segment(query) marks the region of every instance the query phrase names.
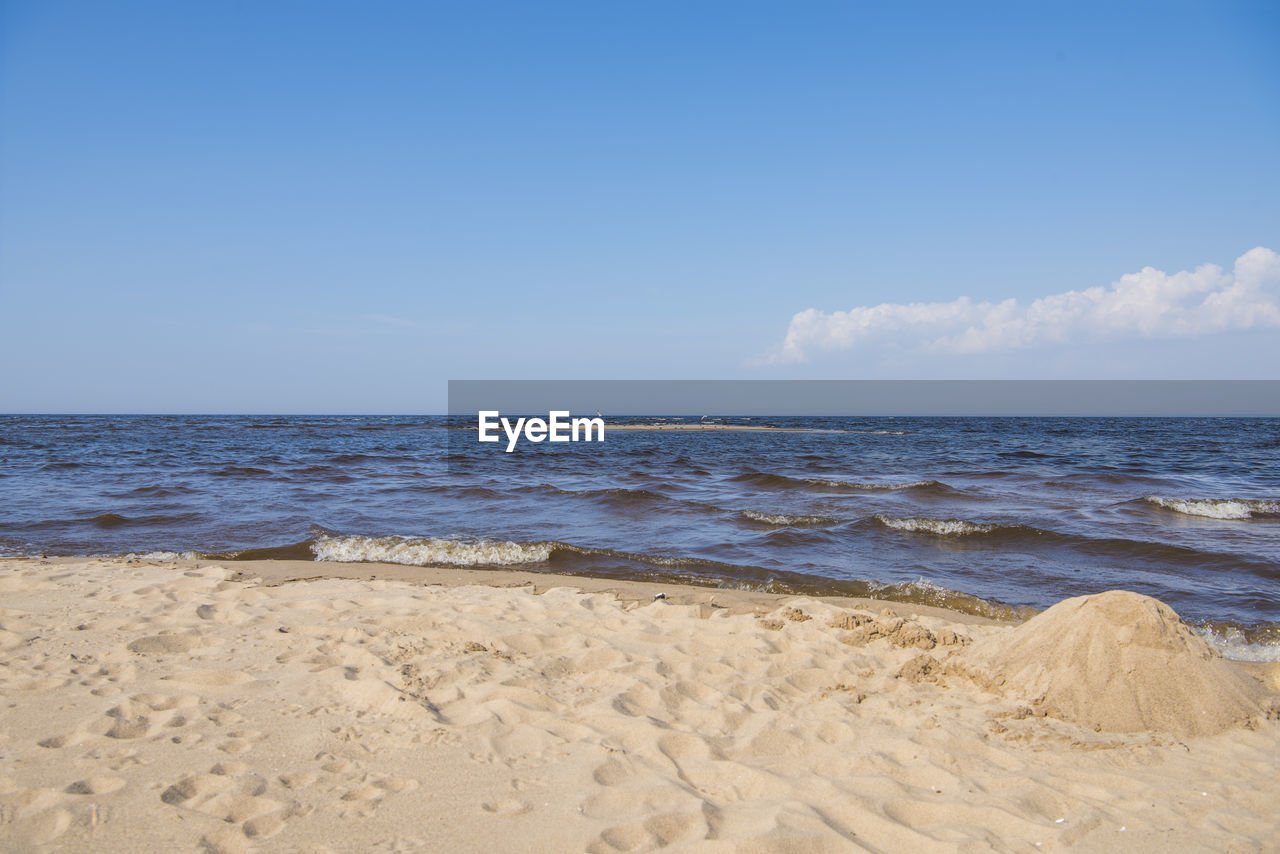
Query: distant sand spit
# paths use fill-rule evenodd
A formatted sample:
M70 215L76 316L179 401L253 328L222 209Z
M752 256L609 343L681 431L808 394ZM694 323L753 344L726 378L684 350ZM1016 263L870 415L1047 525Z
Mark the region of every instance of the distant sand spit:
M805 433L839 433L847 431L839 429L829 429L712 423L672 423L657 422L653 423L609 423L606 427L607 431L681 431L704 432L782 432Z
M278 561L220 566L206 561L0 560L0 851L705 851L709 852L1079 850L1277 850L1280 667L1225 662L1157 601L1121 591L1068 600L1017 627L917 606L859 600L817 599L525 573Z
M606 432L617 431L646 432L772 432L795 433L838 433L851 432L841 429L767 426L763 425L730 424L713 422L678 423L668 422L653 422L649 423L606 423ZM851 431L862 433L872 433L901 434L905 431L874 430L876 431ZM473 430L469 425L458 429Z

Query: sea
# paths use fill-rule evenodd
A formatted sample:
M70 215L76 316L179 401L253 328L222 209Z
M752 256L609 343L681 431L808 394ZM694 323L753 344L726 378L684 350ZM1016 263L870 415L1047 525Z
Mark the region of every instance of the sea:
M527 570L821 595L853 595L941 606L990 617L1023 618L1064 598L1118 588L1155 596L1168 604L1231 658L1280 661L1280 418L1003 418L676 416L605 418L607 423L648 429L607 429L604 442L522 444L513 452L476 442L475 420L435 416L13 416L0 416L0 555L183 557L220 561L279 558Z

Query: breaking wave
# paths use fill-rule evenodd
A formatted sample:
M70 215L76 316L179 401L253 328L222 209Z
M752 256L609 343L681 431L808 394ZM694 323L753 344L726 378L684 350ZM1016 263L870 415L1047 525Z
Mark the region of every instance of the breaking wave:
M656 505L664 505L669 509L690 511L713 514L726 514L732 512L716 505L706 502L680 498L652 490L619 487L578 490L567 489L544 483L536 489L574 498L585 499L606 503L623 510L639 509Z
M873 518L881 525L894 530L932 534L940 536L962 536L994 533L1001 525L983 524L953 519L915 518L899 518L877 515Z
M917 480L901 482L864 482L835 479L813 478L801 478L763 472L749 472L732 477L733 481L747 483L760 487L772 489L804 489L824 491L855 492L887 492L909 490L926 491L949 494L959 494L957 490L937 480Z
M838 580L701 558L646 554L582 546L557 541L519 542L390 536L378 537L323 535L310 544L316 559L343 562L384 562L425 566L511 566L545 564L538 569L562 574L690 584L697 586L795 595L852 596L929 605L997 619L1020 620L1034 614L1034 609L1012 606L945 588L925 580L892 583L858 579Z
M1251 629L1243 629L1238 625L1205 623L1194 628L1209 644L1225 658L1242 661L1261 662L1280 662L1280 626L1273 626Z
M422 566L437 565L470 566L504 566L547 562L556 543L536 542L529 543L476 540L471 541L435 538L411 538L396 536L371 537L355 536L325 537L317 538L311 547L316 559L343 562L381 562Z
M991 600L987 600L965 593L947 588L923 578L919 578L913 581L892 583L867 582L869 589L868 598L923 604L996 620L1013 621L1023 621L1036 614L1036 609L1026 606L1014 606Z
M782 527L817 527L841 524L844 520L832 517L817 515L798 515L776 514L747 509L740 511L740 515L747 520L771 526Z
M1280 500L1252 499L1189 499L1148 496L1144 500L1152 505L1183 514L1211 518L1230 520L1244 520L1262 516L1280 516Z

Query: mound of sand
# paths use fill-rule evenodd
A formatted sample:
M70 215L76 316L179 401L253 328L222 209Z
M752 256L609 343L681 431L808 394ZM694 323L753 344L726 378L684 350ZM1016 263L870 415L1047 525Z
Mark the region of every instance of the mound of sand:
M1208 735L1239 725L1256 716L1264 716L1269 693L1258 680L1224 659L1188 627L1170 607L1152 598L1123 590L1063 600L1012 631L984 638L970 649L968 663L986 671L1004 692L1030 701L1040 712L1106 732L1158 731L1183 736Z

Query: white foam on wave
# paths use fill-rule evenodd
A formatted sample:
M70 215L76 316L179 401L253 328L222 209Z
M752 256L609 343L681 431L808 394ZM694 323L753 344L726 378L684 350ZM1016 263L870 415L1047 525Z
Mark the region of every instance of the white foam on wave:
M1012 606L985 599L942 586L921 576L913 581L888 583L872 581L868 583L873 598L882 598L888 601L906 601L940 607L999 620L1024 620L1035 614L1034 610L1025 606Z
M1280 515L1280 501L1255 499L1190 499L1147 496L1144 500L1159 507L1188 515L1230 520L1242 520L1252 518L1256 515Z
M895 592L901 594L933 597L943 601L949 596L962 595L925 578L920 577L914 580L905 582L893 582L867 581L869 588L876 593Z
M325 536L311 545L316 559L343 562L381 562L420 566L443 565L470 566L527 564L545 562L549 558L554 546L546 542L530 543L430 538L342 536L332 537Z
M925 518L899 518L875 515L876 521L888 528L902 531L928 533L944 536L954 536L992 533L996 529L995 525L975 523L962 520Z
M937 481L927 480L922 480L897 483L873 483L811 478L804 481L809 484L828 487L872 491L893 491L926 487L937 485Z
M186 551L181 553L170 551L153 551L142 553L127 553L120 556L127 560L156 560L165 561L188 560L196 560L202 557L200 553L192 551Z
M814 515L799 515L773 514L747 509L740 512L743 517L766 524L780 526L822 525L835 524L842 521L836 518Z
M1193 627L1215 650L1225 658L1239 661L1258 662L1280 662L1280 644L1272 643L1250 643L1239 629L1232 628L1217 630L1207 626Z

